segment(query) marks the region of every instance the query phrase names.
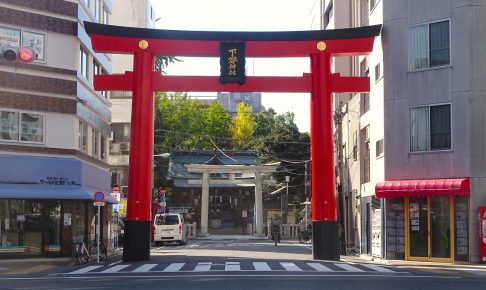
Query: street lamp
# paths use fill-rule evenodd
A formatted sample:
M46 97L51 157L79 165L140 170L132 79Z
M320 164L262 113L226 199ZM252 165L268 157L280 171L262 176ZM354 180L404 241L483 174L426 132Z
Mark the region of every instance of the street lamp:
M283 214L282 223L283 223L287 224L288 220L288 190L289 186L290 176L285 176L286 186L286 194L285 198L281 198L281 208L283 203L283 208L284 212Z

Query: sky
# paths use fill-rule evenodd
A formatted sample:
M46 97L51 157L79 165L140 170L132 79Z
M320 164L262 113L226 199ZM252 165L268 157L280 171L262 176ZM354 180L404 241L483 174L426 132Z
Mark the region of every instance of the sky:
M310 30L311 22L311 10L314 0L151 0L157 17L161 19L156 22L156 28L162 29L209 31L289 31ZM310 94L262 93L262 104L267 108L271 107L278 113L293 112L295 116L295 122L301 132L310 132L310 122ZM252 76L272 75L277 76L299 76L309 72L310 64L308 58L247 59L247 75ZM170 64L166 71L170 75L198 75L215 76L219 75L219 58L181 58L183 62ZM188 95L201 96L215 96L217 92L211 93L201 93L193 92Z

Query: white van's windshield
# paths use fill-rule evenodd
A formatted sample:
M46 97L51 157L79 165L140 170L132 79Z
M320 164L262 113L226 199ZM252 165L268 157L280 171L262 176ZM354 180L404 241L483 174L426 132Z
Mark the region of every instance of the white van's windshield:
M176 215L168 215L164 216L159 216L157 219L157 225L178 225L179 223L179 217Z

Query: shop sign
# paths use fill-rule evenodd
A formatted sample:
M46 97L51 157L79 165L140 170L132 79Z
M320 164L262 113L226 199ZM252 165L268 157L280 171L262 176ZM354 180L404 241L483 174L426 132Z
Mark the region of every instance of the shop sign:
M220 83L224 84L229 83L237 83L241 85L246 82L245 69L246 60L245 59L245 42L220 42Z

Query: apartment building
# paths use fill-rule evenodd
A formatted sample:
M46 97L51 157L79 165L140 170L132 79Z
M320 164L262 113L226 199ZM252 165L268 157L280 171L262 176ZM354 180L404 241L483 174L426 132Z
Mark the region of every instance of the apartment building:
M107 204L101 214L103 225L102 237L108 241L108 226L111 215L110 180L107 158L111 118L109 96L106 92L95 91L93 87L93 75L111 72L110 56L93 52L90 41L83 27L83 21L109 22L112 6L111 0L95 0L65 1L61 0L27 1L0 0L0 46L15 48L26 46L33 48L37 56L33 62L25 63L15 60L0 59L0 257L71 255L73 241L88 241L94 239L95 209L92 202L94 193L100 191L107 195Z
M336 140L336 153L342 148L344 159L337 159L344 163L343 177L359 202L356 216L361 253L388 259L453 262L458 261L479 262L478 207L486 205L485 174L486 168L483 151L485 147L484 117L486 85L484 71L485 59L481 54L486 34L479 28L485 25L486 5L483 1L400 1L354 0L350 1L320 1L322 8L321 18L323 23L332 22L332 18L327 16L332 6L334 18L338 12L336 3L348 2L351 8L349 16L353 27L383 23L382 36L376 39L373 52L368 56L351 59L353 75L369 75L371 84L370 94L354 94L346 104L343 118L347 123L342 129L342 137ZM359 188L356 180L359 175Z

